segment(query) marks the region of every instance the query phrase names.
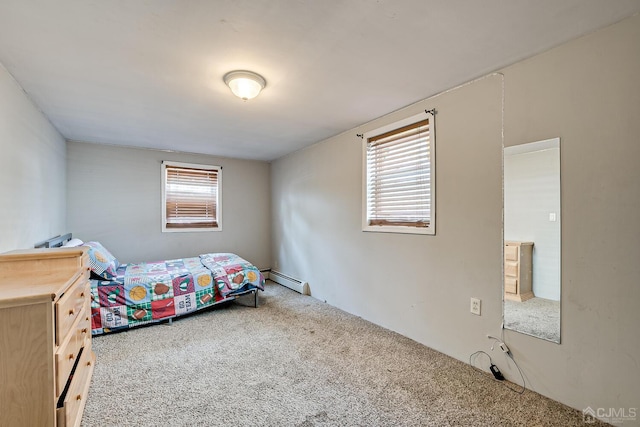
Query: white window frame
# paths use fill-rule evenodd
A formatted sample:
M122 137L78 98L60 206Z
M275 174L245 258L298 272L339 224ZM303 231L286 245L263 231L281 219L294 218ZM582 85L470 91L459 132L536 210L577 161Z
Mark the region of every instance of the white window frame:
M215 232L222 231L222 167L218 166L199 164L170 161L162 161L161 185L162 191L162 195L161 200L162 204L161 208L162 214L162 233L166 232L170 233L177 232ZM166 199L167 167L168 166L207 170L213 170L217 171L217 189L216 212L217 227L205 228L200 227L186 228L167 228Z
M435 125L433 115L427 116L425 112L398 121L377 129L364 133L362 140L362 169L363 173L362 178L362 231L428 235L435 235L436 225L436 187L435 183L436 179L435 166L436 161L435 150ZM417 123L428 118L429 120L429 127L430 137L429 141L430 159L430 193L431 213L430 222L427 227L419 227L395 225L369 225L367 204L368 200L367 187L368 183L367 158L367 145L369 139L394 130Z

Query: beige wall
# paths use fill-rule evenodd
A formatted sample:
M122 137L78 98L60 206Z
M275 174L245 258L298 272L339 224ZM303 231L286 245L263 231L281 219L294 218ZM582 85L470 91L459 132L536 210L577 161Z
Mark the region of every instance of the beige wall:
M575 407L638 407L640 394L640 297L638 282L640 275L640 226L639 219L640 202L640 16L635 16L615 25L505 69L505 146L555 137L561 137L562 254L561 345L555 346L509 332L507 336L536 389Z
M5 68L0 63L0 252L21 248L31 248L38 242L65 232L66 210L66 189L65 185L66 167L65 140L31 101Z
M309 281L313 296L463 360L473 351L487 346L486 333L498 334L501 320L501 242L502 76L494 75L420 103L280 159L272 165L273 250L275 266L284 273ZM369 131L433 107L437 108L436 127L437 224L436 236L361 232L362 141L355 134ZM468 313L471 296L482 298L483 315L479 317Z
M471 352L491 348L486 334L499 335L501 326L502 166L502 132L505 146L561 137L562 199L562 345L555 344L506 330L505 338L525 373L528 387L576 408L637 408L640 394L640 311L634 306L640 303L640 260L638 213L640 206L640 82L640 16L634 17L503 70L504 76L493 75L439 95L282 158L272 164L273 267L309 282L313 296L467 362ZM361 144L355 135L433 107L439 111L436 120L437 236L365 233L361 231ZM494 359L511 380L520 378L505 358L494 351ZM469 314L469 297L482 298L482 317ZM504 125L501 119L504 94Z
M68 225L74 236L86 241L93 240L101 241L122 263L187 257L210 252L234 252L261 268L270 268L270 209L269 164L265 162L232 159L201 155L168 152L75 142L68 142L68 178L67 182L68 202ZM162 160L178 161L222 166L222 232L201 232L161 233L161 164Z

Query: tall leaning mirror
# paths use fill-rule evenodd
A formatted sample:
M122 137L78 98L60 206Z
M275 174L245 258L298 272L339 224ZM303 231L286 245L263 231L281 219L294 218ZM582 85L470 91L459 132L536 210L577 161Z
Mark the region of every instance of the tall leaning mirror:
M503 319L505 328L560 344L561 247L560 138L535 142L504 148L504 242Z

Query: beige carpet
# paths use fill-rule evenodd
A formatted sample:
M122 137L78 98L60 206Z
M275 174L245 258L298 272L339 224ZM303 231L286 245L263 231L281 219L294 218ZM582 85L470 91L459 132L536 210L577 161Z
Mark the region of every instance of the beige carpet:
M505 328L511 329L516 331L558 343L560 342L560 302L535 297L524 302L510 301L504 301L504 316Z
M313 299L269 282L257 308L251 307L252 298L211 310L174 321L172 325L162 324L94 338L97 363L83 419L82 426L494 426L583 426L580 412L528 391L521 395L511 392L486 374L404 337Z

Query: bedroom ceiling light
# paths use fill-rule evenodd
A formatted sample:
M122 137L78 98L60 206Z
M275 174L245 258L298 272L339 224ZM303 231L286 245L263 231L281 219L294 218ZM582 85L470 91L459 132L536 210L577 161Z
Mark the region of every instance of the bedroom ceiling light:
M250 71L242 70L235 70L224 75L223 80L230 88L234 94L245 101L256 97L266 85L266 80L258 74Z

